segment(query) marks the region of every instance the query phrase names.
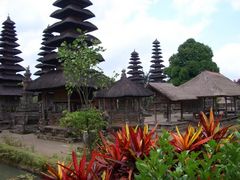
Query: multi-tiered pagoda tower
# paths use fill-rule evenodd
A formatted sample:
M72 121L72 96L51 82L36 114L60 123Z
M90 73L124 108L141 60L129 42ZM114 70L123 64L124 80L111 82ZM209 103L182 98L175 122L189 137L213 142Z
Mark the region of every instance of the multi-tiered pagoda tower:
M21 83L24 77L20 74L17 73L25 70L22 66L18 64L20 62L24 60L17 55L21 53L22 52L16 48L20 45L16 42L18 40L15 28L15 23L8 17L6 21L3 22L3 29L1 33L0 42L0 63L1 61L0 68L0 89L1 107L5 107L7 112L8 111L13 111L19 101L19 99L22 94L22 88Z
M59 34L57 35L45 42L45 45L53 47L60 47L61 43L65 41L68 43L70 43L80 35L80 33L78 29L82 31L84 33L88 33L98 29L97 28L97 27L91 23L87 21L89 19L95 17L95 16L92 12L85 8L92 5L92 3L88 0L58 0L53 3L54 6L61 8L52 13L50 16L51 17L61 20L48 27L47 30L48 32L57 33ZM60 64L57 58L57 53L53 53L48 55L45 61L46 63L55 65L57 68ZM90 35L88 35L89 39L96 39L96 38Z
M130 66L128 66L128 69L131 69L126 73L130 75L128 78L133 81L140 84L144 84L144 74L142 69L141 62L139 56L139 54L134 50L131 54L130 63L129 61Z
M162 64L163 62L162 57L161 53L162 54L160 46L160 42L156 39L153 43L153 47L152 58L154 60L151 60L152 64L150 67L150 72L149 70L150 75L149 76L149 81L152 82L165 82L166 75L163 72L163 68L166 67Z
M34 73L34 75L41 76L41 75L46 73L50 71L50 70L54 70L55 66L56 65L50 64L45 63L47 62L47 55L54 53L56 52L52 51L57 48L53 47L52 47L45 45L45 42L49 40L54 37L52 33L47 32L47 30L46 28L43 32L42 46L40 49L42 51L37 55L42 56L36 61L41 62L35 66L37 68L41 70L38 70L38 71Z
M36 72L41 76L32 82L27 89L33 91L40 92L40 98L42 106L41 110L42 114L42 119L46 122L52 119L58 119L59 115L63 110L71 108L73 110L81 106L80 97L73 93L70 98L65 88L66 83L65 79L61 64L59 61L57 54L57 49L64 41L70 43L78 37L82 33L88 33L88 38L89 42L96 39L98 39L93 36L89 35L90 32L97 30L96 26L86 20L94 17L95 15L86 8L93 4L88 0L57 0L52 4L60 9L52 13L50 16L59 20L59 21L51 25L46 29L46 33L51 33L55 36L46 38L46 34L45 33L44 43L43 43L45 47L41 49L45 51L41 54L43 58L38 60L41 62L37 67L41 68L46 65L51 69L47 72L42 69L40 72ZM49 49L47 48L47 54L46 51L46 47L52 47ZM78 29L82 31L80 33ZM55 50L51 49L55 47ZM49 67L53 67L52 69Z

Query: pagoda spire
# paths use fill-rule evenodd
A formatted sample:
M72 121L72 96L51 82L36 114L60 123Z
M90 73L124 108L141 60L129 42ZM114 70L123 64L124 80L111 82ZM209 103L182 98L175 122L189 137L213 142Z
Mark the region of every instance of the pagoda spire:
M20 74L17 74L18 72L26 70L21 66L18 63L24 60L17 55L21 53L22 52L16 48L20 46L19 45L16 41L18 40L15 28L15 23L11 20L9 16L8 16L6 21L3 22L3 24L0 39L0 64L1 62L0 69L0 85L2 89L0 95L15 95L20 96L21 94L21 87L17 84L21 83L24 77Z
M55 65L51 64L47 64L46 61L48 61L47 56L48 55L56 52L52 51L56 48L54 47L52 47L45 45L45 42L49 40L54 37L52 33L48 32L46 28L43 32L42 45L41 49L40 47L41 52L37 55L42 56L36 60L39 62L41 62L35 66L36 68L41 69L34 73L34 75L42 76L40 75L44 74L49 71L54 69L55 67Z
M130 65L128 67L129 71L126 73L130 75L129 78L131 80L135 82L140 84L144 84L144 74L142 69L141 62L139 56L139 54L134 50L131 54L130 62L129 63Z
M149 76L149 81L152 82L165 82L166 75L163 72L163 68L166 67L162 64L163 62L162 57L161 53L162 54L160 46L160 42L156 39L153 43L153 47L152 58L154 60L151 60L152 64L150 67Z
M61 9L59 9L53 12L50 16L59 20L61 20L53 24L47 28L47 31L53 33L58 33L54 37L46 41L45 44L46 46L55 47L60 47L61 43L65 41L65 42L70 43L77 38L80 34L81 33L88 33L97 30L97 27L91 23L87 21L89 19L95 17L95 16L92 12L87 9L84 9L92 5L92 3L88 0L57 0L52 4L55 6ZM47 55L45 59L45 63L50 64L57 66L60 64L57 59L57 54L55 53L51 53ZM98 39L93 36L88 34L88 38L90 41ZM80 33L78 29L82 31Z

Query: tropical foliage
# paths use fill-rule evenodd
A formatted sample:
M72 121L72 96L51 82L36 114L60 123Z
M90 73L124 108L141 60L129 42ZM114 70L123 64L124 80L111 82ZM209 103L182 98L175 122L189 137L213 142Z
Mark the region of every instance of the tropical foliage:
M102 112L99 111L99 110L92 108L90 109L88 109L80 111L71 112L65 111L62 118L60 120L60 125L62 126L70 129L72 134L76 136L77 136L81 135L83 131L89 131L93 130L98 131L102 129L107 125L106 122L103 117Z
M190 38L178 47L178 53L172 55L169 60L169 67L165 68L165 72L168 76L170 78L170 82L171 82L175 85L179 85L191 79L197 75L201 72L205 70L207 70L215 72L219 72L219 68L218 68L216 63L212 61L213 53L210 47L194 40L194 39Z
M48 175L57 177L56 179L60 177L64 180L65 177L75 179L100 179L100 177L105 180L116 179L133 179L134 175L134 172L137 172L135 164L137 158L143 158L149 155L149 153L152 149L156 148L156 143L158 138L155 133L155 129L148 131L148 127L146 125L144 128L138 127L134 128L127 125L117 132L114 132L112 137L109 139L107 139L100 133L102 143L92 153L91 160L87 163L85 152L82 157L78 166L77 159L75 152L72 153L72 161L73 167L71 168L58 163L62 168L57 169L63 172L61 174L58 170L54 171L52 167L48 166L48 172L50 173L46 174L43 174L45 178L49 178ZM67 172L64 171L67 170Z
M190 125L189 125L184 135L180 133L177 127L176 126L177 134L172 132L171 133L173 139L169 142L176 148L176 150L181 152L182 151L189 150L191 151L197 149L203 144L209 141L212 137L212 136L202 138L201 136L202 130L202 126L200 126L196 129Z
M80 98L81 102L87 106L89 106L92 95L94 89L105 86L109 83L111 83L111 79L104 75L102 70L98 65L101 60L103 60L100 53L104 51L103 47L101 47L99 41L90 41L87 35L79 30L81 35L77 38L71 43L64 42L61 46L58 51L59 60L60 60L63 66L64 73L66 80L66 88L71 96L74 91L78 93Z
M104 118L102 112L94 108L90 108L92 109L87 109L80 111L71 112L65 111L62 118L60 120L60 125L69 129L70 135L71 136L78 138L82 138L85 144L89 150L90 151L93 149L96 144L98 140L98 132L102 130L107 126L107 122Z
M210 110L209 119L203 112L199 113L201 114L200 119L200 123L203 127L203 131L202 132L203 136L207 137L211 137L211 135L213 139L217 141L222 140L220 139L226 138L225 136L230 126L224 127L225 128L220 128L220 124L219 119L220 121L221 116L220 116L216 118L215 119L214 114L212 108Z
M228 127L219 128L219 118L214 118L213 111L211 110L208 118L203 112L199 124L196 128L189 125L185 132L180 132L177 127L175 132L170 132L164 131L160 137L157 136L155 127L149 132L147 124L143 127L130 127L126 125L116 132L113 132L111 137L107 138L100 132L101 143L97 148L93 150L89 162L84 153L78 165L77 157L74 151L72 154L72 161L70 165L66 166L58 162L58 171L48 166L48 174L44 174L46 178L52 177L64 180L64 178L71 179L102 179L106 180L115 179L145 179L149 180L154 179L239 179L240 175L239 171L240 165L240 133L237 131L231 134L231 138L229 138Z
M240 174L239 170L240 166L239 159L240 161L240 143L235 141L233 142L226 142L221 148L217 148L219 143L214 140L210 140L202 146L201 150L193 151L184 151L178 152L173 150L173 146L169 143L169 134L166 132L160 137L159 142L160 146L155 150L150 152L150 156L145 158L144 160L139 159L136 163L139 173L135 175L135 179L142 179L146 180L157 179L222 179L240 179ZM236 138L239 140L240 137ZM237 134L239 135L239 131Z

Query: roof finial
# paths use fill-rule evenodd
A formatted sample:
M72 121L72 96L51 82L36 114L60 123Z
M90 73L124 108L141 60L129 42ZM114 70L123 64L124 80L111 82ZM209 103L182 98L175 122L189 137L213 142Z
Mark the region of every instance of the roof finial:
M124 68L122 71L121 78L126 78L126 70Z

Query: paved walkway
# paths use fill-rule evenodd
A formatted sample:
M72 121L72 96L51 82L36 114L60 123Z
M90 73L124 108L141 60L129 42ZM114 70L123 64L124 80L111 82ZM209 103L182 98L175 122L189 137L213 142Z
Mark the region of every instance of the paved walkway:
M23 135L19 134L15 134L10 132L6 130L3 130L0 134L0 142L3 142L5 137L9 138L8 137L12 138L16 141L18 141L22 143L25 146L29 148L35 150L33 151L43 155L51 157L51 156L56 155L61 156L65 156L70 153L71 153L72 150L77 148L78 147L82 147L84 146L80 143L75 143L71 144L62 142L52 141L39 139L35 134L25 134Z

